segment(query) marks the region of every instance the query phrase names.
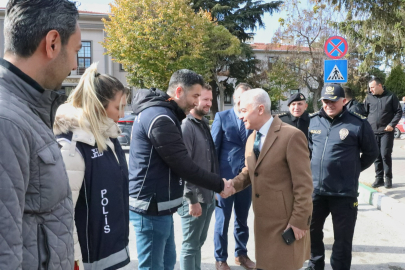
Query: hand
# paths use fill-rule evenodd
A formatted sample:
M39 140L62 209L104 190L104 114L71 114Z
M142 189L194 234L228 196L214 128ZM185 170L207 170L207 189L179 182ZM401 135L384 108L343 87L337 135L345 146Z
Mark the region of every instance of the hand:
M226 179L223 179L224 183L224 190L220 193L221 197L225 199L226 198L236 193L235 188L234 190L233 182L232 180L226 181Z
M196 204L189 204L189 214L194 217L198 217L202 215L202 209L200 203L197 202Z
M388 126L383 130L390 132L394 130L393 127L389 126L391 125L386 125Z
M303 238L307 232L309 230L302 230L289 224L288 224L285 230L283 231L285 231L291 227L293 229L294 235L296 240L299 240Z

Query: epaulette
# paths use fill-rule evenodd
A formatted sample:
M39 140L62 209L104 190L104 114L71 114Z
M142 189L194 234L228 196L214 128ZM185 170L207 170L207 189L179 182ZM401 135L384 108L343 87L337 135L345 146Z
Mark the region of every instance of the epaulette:
M319 111L312 113L309 114L309 117L312 118L318 115L319 113Z
M363 120L368 119L366 117L356 112L350 111L349 111L351 114Z
M285 113L278 114L279 117L287 115L286 111Z

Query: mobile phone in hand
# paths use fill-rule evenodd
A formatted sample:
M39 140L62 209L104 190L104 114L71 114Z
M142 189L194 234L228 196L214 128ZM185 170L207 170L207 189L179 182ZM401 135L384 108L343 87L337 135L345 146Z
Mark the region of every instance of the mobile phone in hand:
M287 245L291 245L296 239L295 240L294 232L291 226L290 228L283 232L282 236L284 240Z

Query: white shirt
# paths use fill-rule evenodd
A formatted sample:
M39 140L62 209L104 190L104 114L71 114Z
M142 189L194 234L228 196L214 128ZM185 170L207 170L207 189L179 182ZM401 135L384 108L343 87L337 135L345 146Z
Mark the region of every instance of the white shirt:
M260 139L259 150L261 151L265 140L268 132L274 119L271 115L271 118L261 127L259 131L262 135Z

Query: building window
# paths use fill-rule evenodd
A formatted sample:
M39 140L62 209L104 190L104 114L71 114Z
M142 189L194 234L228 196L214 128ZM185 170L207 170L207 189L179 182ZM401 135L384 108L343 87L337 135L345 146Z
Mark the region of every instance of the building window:
M77 71L78 75L82 75L85 71L91 64L92 60L91 46L91 42L89 41L82 41L82 47L78 53L77 59L78 61L78 67Z
M273 56L269 56L271 57L268 57L268 69L271 70L273 66L273 64L277 62L278 58Z
M119 64L119 71L121 72L125 72L125 69L124 69L122 64Z
M290 64L289 67L290 65L290 69L292 72L299 73L300 69L300 67L298 65L294 64Z
M224 104L231 104L231 95L230 95L226 93L224 95Z

